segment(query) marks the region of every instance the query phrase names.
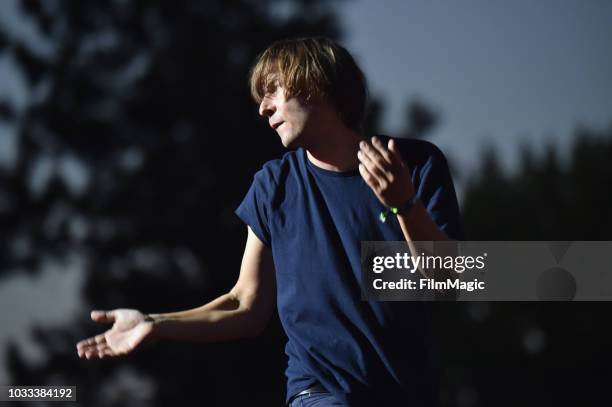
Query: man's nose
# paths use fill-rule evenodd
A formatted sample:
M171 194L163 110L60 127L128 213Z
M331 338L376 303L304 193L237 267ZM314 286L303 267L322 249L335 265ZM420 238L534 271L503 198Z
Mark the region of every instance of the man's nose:
M269 100L263 99L260 104L259 109L259 115L263 117L269 117L273 115L275 110L274 106L273 105Z

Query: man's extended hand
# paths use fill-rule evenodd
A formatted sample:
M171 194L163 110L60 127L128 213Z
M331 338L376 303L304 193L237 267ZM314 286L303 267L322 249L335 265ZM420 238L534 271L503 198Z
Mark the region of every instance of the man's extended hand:
M410 170L404 162L393 139L388 140L388 150L381 141L377 137L372 137L372 142L362 141L358 153L358 157L360 161L359 168L360 174L373 191L382 204L388 207L398 207L405 203L414 196L415 193L411 178Z
M118 309L110 311L92 311L91 316L92 320L102 323L113 323L113 327L104 333L81 341L77 343L77 351L80 358L84 357L88 359L122 356L132 351L146 339L150 339L153 326L153 322L138 310L132 309Z

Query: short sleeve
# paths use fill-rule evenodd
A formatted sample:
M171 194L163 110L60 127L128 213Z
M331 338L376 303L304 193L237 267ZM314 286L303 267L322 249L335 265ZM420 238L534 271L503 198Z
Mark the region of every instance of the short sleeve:
M271 238L269 224L269 197L272 196L272 190L273 185L270 179L266 175L264 171L260 170L255 175L252 183L245 197L235 212L240 219L247 224L262 242L267 246L271 247Z
M463 240L463 229L455 190L446 159L441 151L437 150L434 154L431 155L420 170L420 184L418 187L417 193L430 215L439 228L450 238L456 240Z

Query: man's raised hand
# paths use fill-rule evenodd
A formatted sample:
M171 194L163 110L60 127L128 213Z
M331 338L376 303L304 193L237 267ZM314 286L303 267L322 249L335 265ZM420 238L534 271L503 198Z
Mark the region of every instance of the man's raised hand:
M360 161L359 168L360 174L368 185L373 191L382 204L388 207L397 207L405 203L414 196L415 193L411 178L410 170L404 162L393 139L388 140L388 149L377 137L373 137L371 143L366 141L362 141L358 153L358 157Z
M134 309L117 309L110 311L91 311L91 319L100 323L113 323L112 327L104 333L83 340L77 343L77 350L79 357L88 359L123 356L131 352L142 343L151 339L151 334L153 327L153 321L145 315L139 311Z

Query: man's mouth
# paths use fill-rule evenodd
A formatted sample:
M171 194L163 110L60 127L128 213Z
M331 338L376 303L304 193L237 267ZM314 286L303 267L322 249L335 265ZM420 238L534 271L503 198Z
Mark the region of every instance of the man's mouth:
M281 125L285 122L280 121L282 122L272 123L269 125L275 130Z

